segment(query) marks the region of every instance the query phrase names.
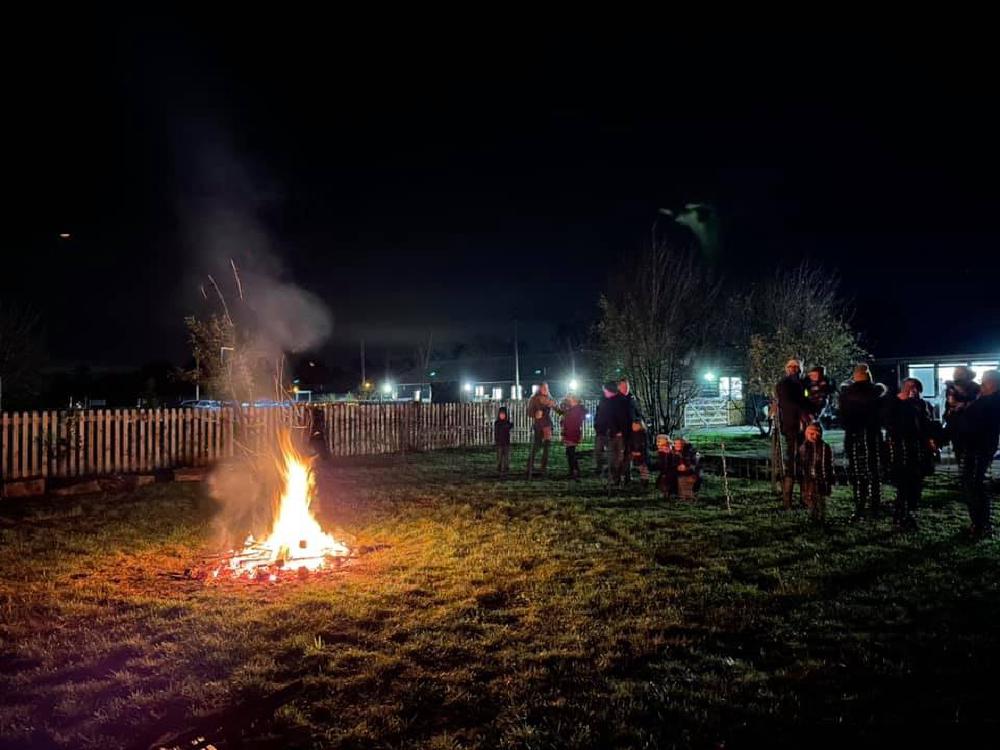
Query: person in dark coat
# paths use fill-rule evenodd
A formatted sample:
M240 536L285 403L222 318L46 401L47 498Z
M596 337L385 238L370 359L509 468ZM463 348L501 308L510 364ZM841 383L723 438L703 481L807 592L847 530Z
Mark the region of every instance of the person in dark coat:
M607 416L607 428L609 439L610 480L617 485L621 485L627 461L627 441L631 431L633 408L628 398L619 391L606 402Z
M617 391L613 384L609 383L603 386L603 397L597 407L594 420L595 438L595 459L597 476L602 477L606 475L610 440L609 431L609 402L615 395Z
M571 394L566 397L563 407L562 430L562 438L565 448L570 479L579 481L580 477L579 459L576 453L577 446L582 442L584 421L588 412L575 395Z
M947 433L951 441L960 472L962 468L966 454L966 442L965 438L967 433L962 424L966 410L978 397L980 393L980 386L974 381L975 373L969 368L962 365L953 369L953 380L945 382L945 401L944 422Z
M796 359L789 359L785 367L785 376L775 385L775 397L778 433L775 437L781 443L774 459L781 462L783 508L791 510L795 479L795 463L802 440L802 430L805 422L809 420L812 407L805 394L805 386L801 377L801 363Z
M666 477L665 485L682 499L693 499L701 486L701 475L700 456L691 443L681 438L675 438L666 463Z
M808 372L805 382L805 394L810 404L810 413L813 420L818 421L826 408L830 397L836 389L827 376L824 365L813 366Z
M530 481L533 477L535 455L541 450L540 474L545 475L547 468L548 457L553 428L551 412L556 406L556 402L550 396L548 384L544 382L539 385L539 390L529 399L526 411L530 423L532 427L532 443L529 454L527 466L527 477Z
M940 425L933 420L930 404L921 398L923 386L917 378L907 378L902 384L896 397L886 399L883 420L886 431L886 459L888 476L896 488L893 522L897 529L903 531L917 530L916 513L922 492L924 477L932 471L934 454L941 438Z
M842 385L839 398L839 414L845 433L845 450L848 460L848 473L854 498L855 510L852 521L863 520L867 514L872 518L877 518L881 510L881 413L886 390L884 385L872 382L870 370L867 364L858 364L854 369L852 380Z
M668 435L659 433L656 437L656 466L659 472L656 484L665 499L677 494L676 475L673 471L672 458L671 454L672 450L671 443Z
M631 465L635 467L639 473L641 482L644 486L648 481L649 476L647 451L648 451L646 430L641 420L636 419L632 422L631 429L628 436L628 449Z
M507 407L500 407L494 425L494 439L497 455L497 470L500 477L505 477L509 471L510 463L512 422L509 418Z
M978 540L992 535L991 500L985 482L986 473L994 459L1000 446L1000 373L994 370L984 372L979 398L967 407L961 420L962 438L967 451L966 459L961 467L962 484L969 506L971 522L970 534L973 539Z
M803 502L810 511L812 520L818 523L826 522L826 502L831 493L835 478L832 448L822 439L823 433L822 426L816 421L806 427L804 434L804 441L799 450L796 467L800 482Z
M630 389L630 383L627 377L623 377L618 380L617 389L618 393L626 399L628 403L629 413L629 417L631 421L644 421L643 415L640 407L638 401Z

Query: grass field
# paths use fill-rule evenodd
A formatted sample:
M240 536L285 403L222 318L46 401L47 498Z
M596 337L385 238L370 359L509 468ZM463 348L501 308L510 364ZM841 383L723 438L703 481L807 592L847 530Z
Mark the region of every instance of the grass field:
M560 479L497 482L492 475L492 455L437 455L340 465L323 477L324 513L371 551L329 577L279 586L211 585L169 578L213 551L213 504L197 484L158 484L129 493L0 505L0 748L138 748L205 715L241 727L245 748L507 748L932 746L992 738L996 726L1000 544L961 542L966 513L944 477L935 478L916 535L895 537L885 524L850 528L846 490L837 488L829 529L811 528L803 513L781 514L765 484L733 483L733 513L726 512L717 481L710 480L697 504L665 503L647 492L609 496L594 478L573 487ZM290 683L298 689L276 712L260 703Z

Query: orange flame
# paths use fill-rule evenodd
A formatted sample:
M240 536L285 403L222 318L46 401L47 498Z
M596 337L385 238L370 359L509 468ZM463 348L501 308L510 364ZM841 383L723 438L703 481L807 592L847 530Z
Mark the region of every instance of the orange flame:
M310 508L315 487L315 478L312 468L312 458L302 456L294 446L289 430L280 430L278 437L277 469L283 486L276 507L275 518L271 531L263 541L257 542L251 536L247 538L243 551L235 554L229 561L232 575L254 574L264 567L298 571L302 569L312 571L324 567L327 557L348 556L349 548L324 531ZM277 580L272 572L270 580Z

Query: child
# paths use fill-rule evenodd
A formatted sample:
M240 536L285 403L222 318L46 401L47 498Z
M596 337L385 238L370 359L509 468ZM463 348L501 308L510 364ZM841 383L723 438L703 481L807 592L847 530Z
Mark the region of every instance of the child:
M801 483L802 500L811 512L812 521L820 523L825 522L826 499L830 494L835 477L831 447L822 440L823 430L819 423L814 422L807 426L805 433L805 441L798 451L798 472Z
M689 442L681 438L674 439L672 454L672 464L678 495L682 500L694 500L701 485L700 456Z
M632 429L629 435L628 446L633 466L637 467L639 472L641 481L643 486L648 482L649 474L647 459L647 453L646 432L643 424L641 420L636 420L632 422Z
M580 471L579 460L576 454L576 448L582 440L584 418L588 415L586 408L581 405L579 398L570 393L566 398L561 408L563 413L562 422L562 439L565 447L569 472L569 480L580 481Z
M512 423L509 418L506 407L500 407L494 425L494 438L497 454L497 470L500 477L505 477L509 471L511 446L511 437Z
M657 463L659 470L659 475L657 479L657 487L666 499L677 492L676 477L672 470L671 463L672 456L669 436L664 434L657 434L656 439Z
M808 371L805 386L806 396L810 404L810 412L814 420L818 420L826 407L830 396L835 391L834 387L826 375L824 366L815 366Z

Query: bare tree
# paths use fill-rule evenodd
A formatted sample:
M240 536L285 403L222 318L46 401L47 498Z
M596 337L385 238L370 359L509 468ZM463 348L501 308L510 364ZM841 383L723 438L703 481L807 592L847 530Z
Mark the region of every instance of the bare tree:
M805 262L792 269L778 271L773 278L754 287L741 303L748 334L747 345L749 384L752 392L769 395L776 380L781 376L785 362L792 357L800 358L805 366L824 365L831 377L836 380L847 376L852 365L867 355L850 323L850 308L840 295L838 277L819 266Z
M425 377L433 357L433 331L428 331L426 343L421 345L416 348L415 353L416 362Z
M716 320L720 284L710 269L700 261L695 250L678 248L658 241L633 257L608 294L600 299L602 316L597 329L607 369L624 372L634 384L636 394L658 431L670 432L682 424L684 406L697 394L699 386L694 370L697 355L706 348Z

